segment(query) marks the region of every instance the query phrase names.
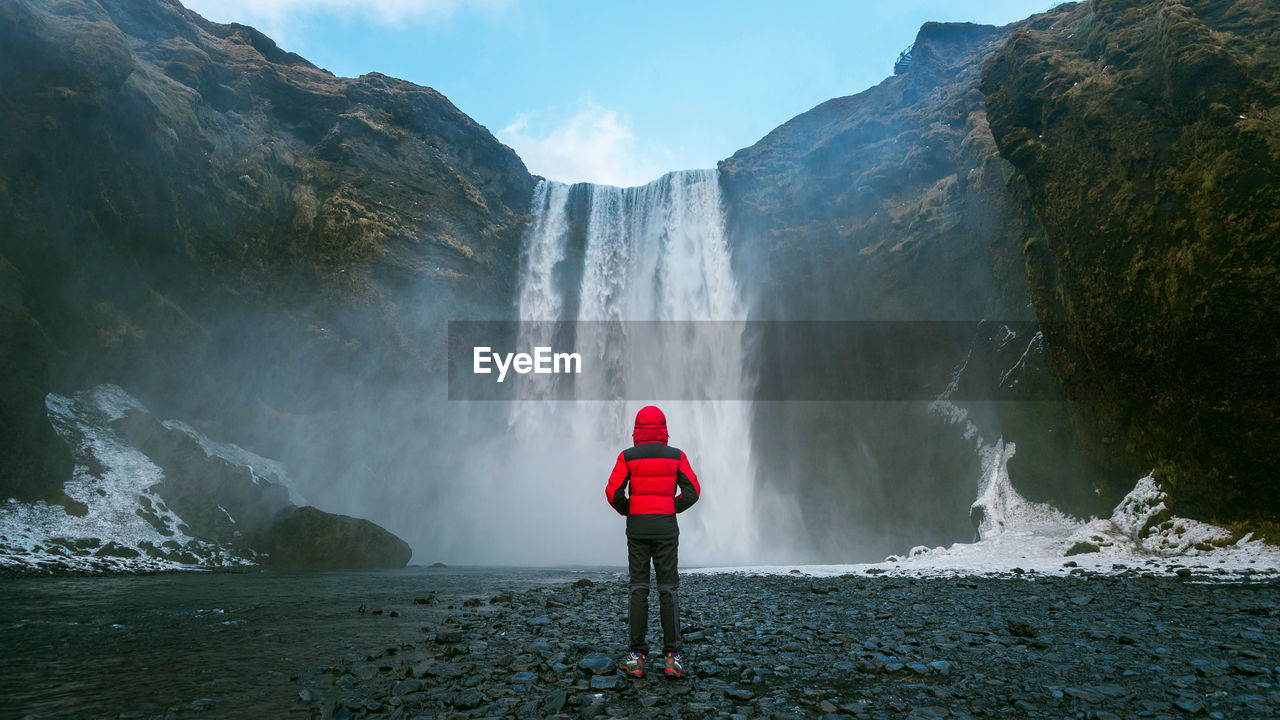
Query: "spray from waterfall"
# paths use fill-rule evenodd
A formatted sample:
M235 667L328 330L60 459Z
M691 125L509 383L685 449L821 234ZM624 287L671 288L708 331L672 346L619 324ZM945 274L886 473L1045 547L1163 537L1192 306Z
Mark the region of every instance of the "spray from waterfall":
M483 450L476 484L488 498L474 559L486 562L620 564L624 520L605 503L604 484L618 453L631 444L631 423L644 399L624 399L629 373L652 371L652 377L675 378L666 396L692 399L659 403L668 417L672 444L687 452L704 485L702 500L680 517L683 564L739 563L755 560L756 522L750 447L750 419L742 333L746 312L730 267L719 184L716 170L674 172L641 187L572 186L546 181L537 186L531 208L533 216L522 253L517 315L524 321L587 321L578 327L630 321L723 321L698 342L666 346L686 340L681 333L645 333L643 341L615 332L579 332L573 349L588 363L618 369L618 374L576 378L571 400L556 399L548 387L528 383L520 401L511 402L506 435ZM548 342L551 323L521 323L520 347ZM531 515L537 521L533 532L516 532L528 526ZM580 272L563 272L570 264L579 264ZM469 559L465 548L455 548L463 561Z

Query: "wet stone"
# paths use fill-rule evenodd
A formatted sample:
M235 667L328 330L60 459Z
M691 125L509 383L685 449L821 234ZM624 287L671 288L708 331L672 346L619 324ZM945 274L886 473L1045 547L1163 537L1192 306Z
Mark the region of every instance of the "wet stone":
M396 683L392 688L393 695L403 695L416 692L420 689L422 684L420 680L412 679L407 679Z
M580 660L577 665L580 669L591 674L600 675L614 672L617 668L617 664L614 659L609 656L602 653L595 652L587 655Z
M594 689L613 689L617 687L621 678L617 675L596 675L591 678L590 687Z
M459 693L454 699L452 704L457 708L467 710L478 707L486 701L486 697L474 688L468 688Z
M1011 619L1007 619L1006 624L1010 634L1017 637L1033 638L1037 637L1038 633L1034 626L1022 620Z
M603 579L574 589L567 583L535 592L511 593L510 602L465 610L450 618L434 615L467 596L441 597L441 608L415 608L429 628L426 637L457 632L459 642L410 645L379 641L366 664L381 668L373 678L317 672L341 681L331 695L356 698L352 716L367 714L363 699L380 700L385 717L624 717L651 720L679 717L757 718L1020 717L1106 718L1111 717L1271 717L1280 706L1280 689L1273 687L1274 657L1280 657L1280 608L1272 599L1279 584L1237 586L1183 583L1171 576L1106 576L1082 569L1081 577L1038 574L938 579L859 574L821 579L836 591L817 598L812 577L687 575L680 585L685 638L699 632L704 638L685 647L692 678L673 682L663 677L661 654L651 655L644 678L627 678L616 667L627 645L624 582ZM651 599L650 648L662 647L656 600ZM419 692L397 694L406 679L421 684ZM1200 709L1179 707L1200 697ZM484 701L467 708L477 692Z
M1173 705L1178 709L1188 713L1201 713L1204 709L1204 701L1198 698L1182 698L1174 701Z

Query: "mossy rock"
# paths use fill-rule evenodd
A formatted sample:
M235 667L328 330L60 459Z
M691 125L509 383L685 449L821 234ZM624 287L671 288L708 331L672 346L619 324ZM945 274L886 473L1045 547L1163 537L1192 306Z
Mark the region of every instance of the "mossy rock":
M1000 150L1024 176L1045 236L1025 247L1028 286L1058 375L1072 401L1073 426L1096 461L1138 477L1154 469L1163 479L1177 513L1206 520L1274 519L1280 512L1276 467L1280 465L1280 357L1275 342L1280 316L1280 53L1276 44L1280 7L1255 0L1188 4L1150 0L1112 0L1060 6L1015 33L985 64L982 83L990 126Z

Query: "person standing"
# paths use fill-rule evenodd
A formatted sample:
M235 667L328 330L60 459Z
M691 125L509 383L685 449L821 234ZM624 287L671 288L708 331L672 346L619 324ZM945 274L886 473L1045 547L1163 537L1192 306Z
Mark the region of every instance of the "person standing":
M629 602L630 651L618 666L631 677L643 677L649 649L646 639L651 562L657 579L665 661L664 674L671 679L685 677L685 669L681 651L678 593L678 556L679 528L675 515L691 507L700 498L700 484L684 452L667 444L669 438L665 416L657 406L646 406L637 413L633 433L634 446L619 453L605 490L606 499L619 514L625 516L630 581Z

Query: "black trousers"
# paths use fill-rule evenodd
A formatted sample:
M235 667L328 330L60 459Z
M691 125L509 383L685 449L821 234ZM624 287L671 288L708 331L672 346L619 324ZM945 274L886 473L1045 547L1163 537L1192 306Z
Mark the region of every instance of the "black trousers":
M648 599L650 588L650 562L656 574L660 605L660 615L664 641L664 652L679 652L681 648L678 608L678 536L667 538L653 539L628 537L628 559L630 579L630 597L629 618L631 650L648 654L649 648L646 638L648 615Z

